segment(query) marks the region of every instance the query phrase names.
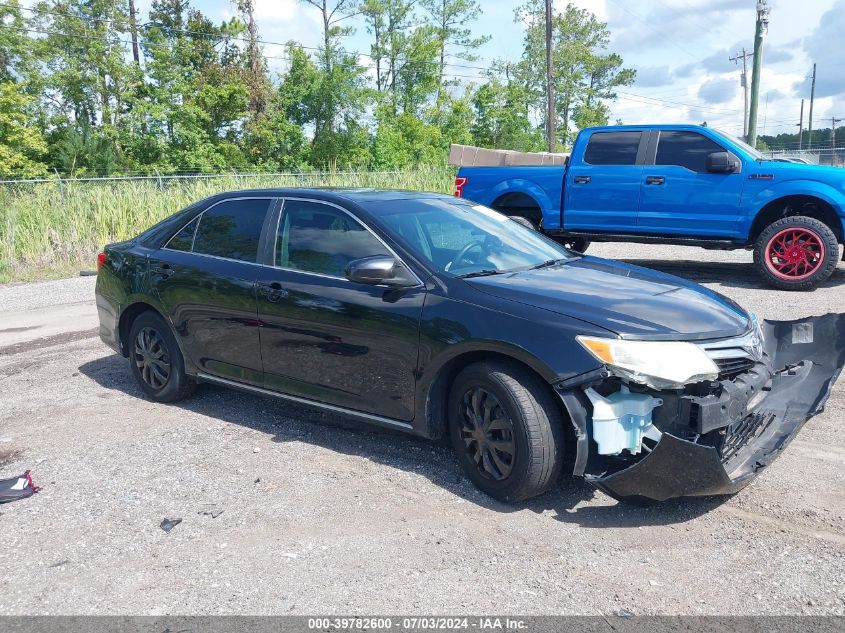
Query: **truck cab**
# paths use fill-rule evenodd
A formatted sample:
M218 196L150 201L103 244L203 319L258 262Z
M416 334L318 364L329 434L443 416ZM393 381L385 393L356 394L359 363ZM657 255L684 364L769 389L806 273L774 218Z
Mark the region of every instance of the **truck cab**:
M583 251L591 241L657 242L691 245L714 249L753 248L758 269L766 282L783 289L809 290L829 277L835 268L845 229L845 169L766 160L759 152L733 136L703 125L647 125L586 128L579 133L565 166L461 167L458 174L461 195L528 222L555 239Z

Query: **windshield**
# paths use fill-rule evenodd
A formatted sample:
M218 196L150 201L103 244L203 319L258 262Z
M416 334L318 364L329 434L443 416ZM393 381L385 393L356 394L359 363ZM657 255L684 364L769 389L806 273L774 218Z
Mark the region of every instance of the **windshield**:
M440 272L445 272L458 276L470 276L517 271L543 265L551 265L576 256L571 251L536 232L517 223L505 216L486 207L457 199L430 198L406 200L373 201L366 204L367 210L380 218L387 229Z
M756 160L767 160L760 152L739 138L732 135L721 130L714 130L719 134L734 143Z

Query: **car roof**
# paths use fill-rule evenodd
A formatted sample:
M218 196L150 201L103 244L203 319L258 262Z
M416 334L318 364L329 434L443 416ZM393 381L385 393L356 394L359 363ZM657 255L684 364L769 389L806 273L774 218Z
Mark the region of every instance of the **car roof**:
M439 193L401 190L358 188L266 188L264 189L256 189L234 190L220 193L212 196L211 200L218 201L230 198L250 196L295 197L305 197L328 201L349 201L357 203L375 201L438 199L456 200L452 195Z

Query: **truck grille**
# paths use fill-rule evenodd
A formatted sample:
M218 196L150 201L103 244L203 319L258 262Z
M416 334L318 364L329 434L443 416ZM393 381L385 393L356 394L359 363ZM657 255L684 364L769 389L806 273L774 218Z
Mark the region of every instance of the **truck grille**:
M721 450L721 458L723 463L727 462L739 452L750 441L760 436L768 427L774 419L774 414L768 413L754 413L734 424L728 428Z

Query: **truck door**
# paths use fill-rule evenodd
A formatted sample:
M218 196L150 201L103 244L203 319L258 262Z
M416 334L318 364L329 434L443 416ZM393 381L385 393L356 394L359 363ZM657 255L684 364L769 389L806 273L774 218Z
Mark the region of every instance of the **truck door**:
M656 150L647 159L642 176L638 222L638 232L643 233L727 238L738 236L740 202L744 178L740 170L733 173L709 173L706 167L707 158L711 153L729 151L714 140L697 131L673 130L652 131L656 136Z
M563 209L564 226L565 230L575 230L614 233L635 231L643 167L637 157L645 155L645 134L641 131L620 130L616 131L597 131L590 134L586 142L577 143L565 177Z

